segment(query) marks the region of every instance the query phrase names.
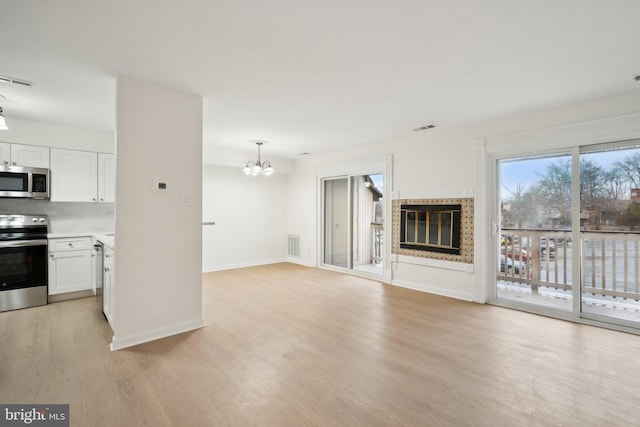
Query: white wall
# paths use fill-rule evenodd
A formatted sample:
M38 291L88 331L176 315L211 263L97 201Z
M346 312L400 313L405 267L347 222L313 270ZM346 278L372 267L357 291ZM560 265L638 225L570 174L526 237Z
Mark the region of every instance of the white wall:
M117 144L116 239L115 264L114 333L112 349L118 349L203 326L202 311L202 281L201 272L202 250L202 98L129 77L119 77L117 84ZM167 182L167 191L153 191L153 182L157 179Z
M0 141L30 145L46 146L50 147L108 153L113 153L115 146L115 137L113 132L109 132L71 127L39 122L12 119L8 122L9 130L0 131Z
M301 234L301 254L305 263L315 266L317 254L317 233L315 227L315 217L317 213L315 170L318 166L388 154L393 155L393 191L399 198L476 196L476 215L483 219L482 210L488 196L484 183L476 181L476 152L477 142L486 138L523 132L534 132L546 128L640 112L640 90L577 103L556 108L516 115L460 128L439 128L419 133L408 133L405 137L327 155L310 157L298 160L288 182L287 221L287 233ZM490 229L483 220L475 231L476 248L474 265L470 271L451 270L445 262L438 266L420 264L418 259L415 263L397 262L392 272L392 283L458 298L484 302L486 293L477 291L487 287L486 257L483 252L490 237ZM530 143L530 139L523 139L523 144Z
M203 271L211 271L284 261L286 253L286 200L287 176L279 172L269 177L256 177L244 175L241 171L242 163L237 163L234 167L211 165L205 165L203 169L203 222L215 222L215 225L203 225L203 257L202 261ZM274 166L280 168L281 164L273 162Z

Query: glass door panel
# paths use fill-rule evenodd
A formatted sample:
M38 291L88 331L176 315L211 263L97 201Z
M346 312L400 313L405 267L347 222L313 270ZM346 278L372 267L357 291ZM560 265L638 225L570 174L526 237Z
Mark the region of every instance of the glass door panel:
M348 240L349 216L348 193L348 178L324 180L324 263L330 265L348 268L349 250Z
M572 224L572 157L569 153L550 156L502 160L498 161L499 183L499 225L500 235L497 243L496 296L503 299L518 301L540 306L570 311L573 303L572 286L573 279L571 230Z
M640 149L636 146L585 151L580 154L580 222L582 253L581 308L584 313L627 321L640 322L640 296L639 281L640 253L639 249L640 227Z
M383 274L383 256L384 250L383 233L383 174L371 174L327 179L323 180L323 213L324 243L323 264L358 271L369 274Z

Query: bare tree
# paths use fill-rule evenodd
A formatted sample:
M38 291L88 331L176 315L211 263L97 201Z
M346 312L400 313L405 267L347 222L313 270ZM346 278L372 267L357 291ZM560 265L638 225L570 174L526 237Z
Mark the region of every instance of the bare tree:
M603 201L604 191L604 181L605 171L591 160L580 159L580 196L582 207L583 209L590 210L601 206Z
M614 162L614 168L619 168L626 177L630 184L632 188L640 188L640 153L637 152L628 156L622 161Z
M512 190L505 186L504 187L505 192L509 193L509 196L503 198L504 202L508 204L511 208L503 211L503 221L507 224L520 228L530 226L536 219L536 207L535 194L530 191L528 191L522 183L518 183L515 189Z
M628 180L625 171L617 165L614 164L613 168L610 170L603 173L603 184L604 198L612 200L623 200L628 198L630 189Z

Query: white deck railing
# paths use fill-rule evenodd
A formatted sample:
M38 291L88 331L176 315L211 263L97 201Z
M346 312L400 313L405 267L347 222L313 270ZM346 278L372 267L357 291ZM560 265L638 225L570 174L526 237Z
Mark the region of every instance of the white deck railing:
M520 283L531 286L531 293L537 293L540 286L571 291L574 277L572 269L573 249L570 231L503 229L501 233L502 239L498 265L497 280ZM582 292L598 295L640 300L640 234L625 232L597 232L581 231L580 263L582 274Z
M372 247L371 249L372 253L372 263L377 264L382 262L383 236L383 224L379 223L371 223L371 227L372 239L371 237Z

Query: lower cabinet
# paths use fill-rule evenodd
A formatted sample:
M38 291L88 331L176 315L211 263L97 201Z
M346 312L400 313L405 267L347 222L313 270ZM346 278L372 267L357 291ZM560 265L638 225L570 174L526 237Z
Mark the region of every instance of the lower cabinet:
M112 248L104 245L103 260L103 267L104 271L103 280L103 311L109 322L113 327L114 311L114 252Z
M80 237L78 238L71 238L49 239L49 295L88 290L92 289L92 264L91 237Z

